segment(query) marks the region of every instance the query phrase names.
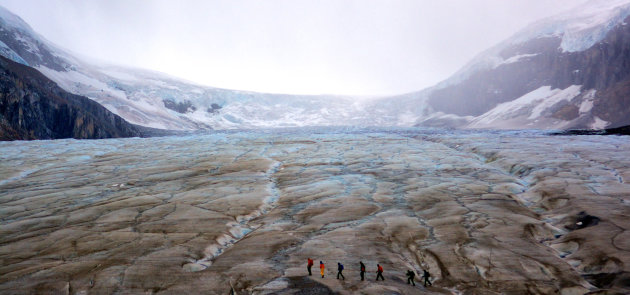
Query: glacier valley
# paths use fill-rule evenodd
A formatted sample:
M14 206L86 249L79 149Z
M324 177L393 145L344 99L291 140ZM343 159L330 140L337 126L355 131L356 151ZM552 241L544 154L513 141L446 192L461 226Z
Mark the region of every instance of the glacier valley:
M227 294L232 285L237 294L419 294L584 294L592 292L630 293L630 157L630 138L623 136L554 136L538 131L453 131L407 128L330 128L222 131L184 136L97 140L70 140L0 142L0 293L110 294L145 293L176 294ZM407 269L421 274L424 268L432 274L433 287L407 285L404 277ZM337 261L345 265L345 280L335 279ZM384 267L385 281L374 281L377 262ZM366 281L359 281L359 260L367 265ZM315 259L314 276L307 275L306 262L308 257ZM325 278L319 276L318 261L326 263Z

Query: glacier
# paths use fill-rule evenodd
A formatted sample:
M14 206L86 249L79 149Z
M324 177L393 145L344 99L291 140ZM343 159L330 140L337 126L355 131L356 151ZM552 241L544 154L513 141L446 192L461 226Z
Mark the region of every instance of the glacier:
M448 131L435 129L332 127L216 131L184 136L96 140L0 142L0 293L179 293L225 293L232 285L239 294L292 294L296 292L384 294L441 294L484 293L581 294L597 291L627 293L630 268L630 220L628 136L553 136L540 131ZM432 273L433 287L411 286L404 282L405 271L427 269ZM328 266L325 278L307 276L306 257L324 261ZM373 275L377 262L385 267L385 282L375 282ZM344 282L334 279L336 261L346 265ZM367 281L358 280L358 260L368 265Z

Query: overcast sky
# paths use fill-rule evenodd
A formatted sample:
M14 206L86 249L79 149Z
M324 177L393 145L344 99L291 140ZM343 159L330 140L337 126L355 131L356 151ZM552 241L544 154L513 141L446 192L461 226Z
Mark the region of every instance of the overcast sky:
M227 1L143 0L0 0L0 4L19 15L43 36L62 47L83 55L117 64L152 69L209 86L277 93L318 94L383 95L411 92L431 86L451 75L477 54L508 37L529 23L573 7L586 0L354 0L327 0L311 1L289 0Z

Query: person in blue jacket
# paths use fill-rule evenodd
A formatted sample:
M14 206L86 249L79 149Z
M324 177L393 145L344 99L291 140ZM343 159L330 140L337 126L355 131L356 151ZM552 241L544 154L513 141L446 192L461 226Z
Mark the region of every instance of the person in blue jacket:
M338 261L338 271L337 278L338 280L340 275L344 281L345 279L345 278L342 272L344 268L344 266L340 263Z

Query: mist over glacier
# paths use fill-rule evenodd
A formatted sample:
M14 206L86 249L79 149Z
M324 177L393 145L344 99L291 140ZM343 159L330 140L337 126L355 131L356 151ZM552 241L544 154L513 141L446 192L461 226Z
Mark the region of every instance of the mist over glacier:
M415 91L431 86L446 78L478 53L506 38L532 21L554 14L583 2L571 0L515 0L508 2L492 0L460 1L456 0L438 1L334 1L298 2L285 0L268 2L248 1L209 1L187 0L176 3L169 1L94 1L77 3L70 1L2 0L0 4L20 16L38 32L52 42L71 52L129 67L151 69L209 86L259 92L310 95L387 96Z

